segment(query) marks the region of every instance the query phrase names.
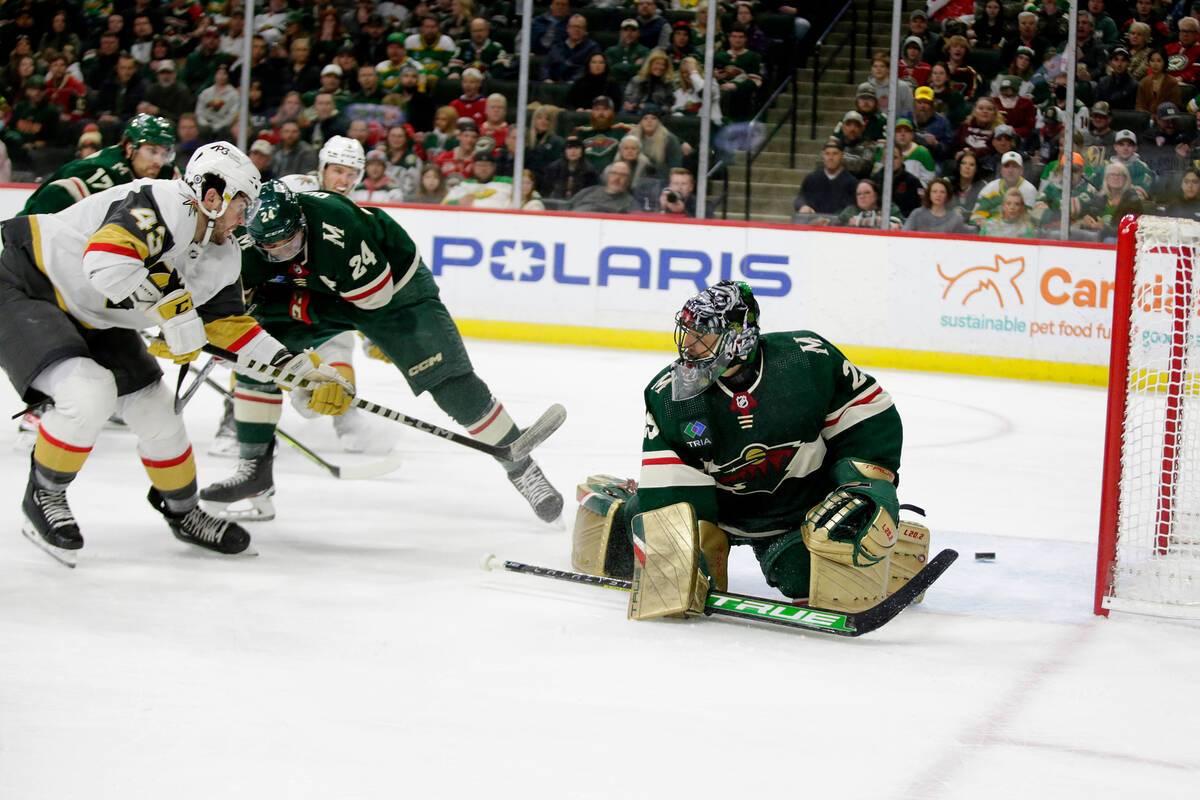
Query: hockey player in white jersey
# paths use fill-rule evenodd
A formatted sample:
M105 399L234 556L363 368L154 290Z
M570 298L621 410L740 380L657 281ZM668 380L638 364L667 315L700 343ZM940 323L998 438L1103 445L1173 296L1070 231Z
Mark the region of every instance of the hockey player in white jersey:
M361 179L365 165L365 155L361 142L341 135L330 137L319 152L317 173L300 173L283 176L280 180L294 192L326 191L347 196ZM345 452L387 452L393 447L394 439L390 434L371 427L364 413L354 407L345 413L332 418L332 423L340 444ZM355 382L353 362L356 334L347 330L322 344L315 350L324 363L341 368L351 382ZM226 401L222 420L210 451L214 455L238 457L239 449L236 432L236 404L255 402L243 397L236 401ZM303 416L310 417L314 414L302 404L301 395L292 395L293 404ZM372 357L383 358L368 340L363 346Z
M231 234L259 193L260 177L250 160L232 144L217 142L197 149L182 180L142 179L94 194L58 213L13 218L0 224L4 248L0 258L0 365L26 403L50 397L56 405L41 420L23 503L25 536L69 567L84 542L66 499L66 489L81 470L106 419L120 411L137 438L137 451L152 483L148 500L165 517L176 538L225 554L241 553L249 546L249 535L238 525L212 517L199 508L195 464L187 435L155 358L148 353L138 331L159 327L166 347L180 363L195 358L207 341L238 354L239 360L270 361L283 369L282 385L293 385L300 377L327 383L337 374L312 353L291 353L245 314L240 287L241 251Z

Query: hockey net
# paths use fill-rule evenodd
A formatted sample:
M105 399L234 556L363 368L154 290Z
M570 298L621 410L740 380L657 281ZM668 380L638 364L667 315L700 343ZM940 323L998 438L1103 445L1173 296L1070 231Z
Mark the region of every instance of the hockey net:
M1200 274L1200 222L1144 216L1123 220L1118 239L1105 458L1095 602L1096 614L1107 614L1110 609L1174 617L1200 618L1200 317Z

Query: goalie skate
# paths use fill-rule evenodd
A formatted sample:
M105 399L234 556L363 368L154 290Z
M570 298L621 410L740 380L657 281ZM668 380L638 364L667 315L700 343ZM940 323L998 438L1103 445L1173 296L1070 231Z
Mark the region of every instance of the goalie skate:
M214 516L226 520L251 521L269 521L275 518L275 509L271 498L274 494L273 479L273 459L275 444L272 440L264 456L240 459L233 476L208 486L200 492L201 505Z

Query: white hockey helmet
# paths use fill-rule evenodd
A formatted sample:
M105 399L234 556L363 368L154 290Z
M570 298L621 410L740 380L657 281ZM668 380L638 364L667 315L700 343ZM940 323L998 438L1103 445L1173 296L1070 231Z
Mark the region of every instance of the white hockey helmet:
M336 135L329 138L319 152L318 159L318 177L323 187L325 167L329 164L336 164L356 170L356 174L352 182L352 186L357 184L361 179L365 166L365 155L363 147L359 141L345 136Z
M214 220L221 216L235 196L240 193L246 195L248 204L252 205L257 198L261 187L261 175L247 155L229 142L220 141L201 146L194 152L185 169L184 180L194 195L201 213ZM215 175L224 182L221 206L213 212L203 207L204 180L206 175Z

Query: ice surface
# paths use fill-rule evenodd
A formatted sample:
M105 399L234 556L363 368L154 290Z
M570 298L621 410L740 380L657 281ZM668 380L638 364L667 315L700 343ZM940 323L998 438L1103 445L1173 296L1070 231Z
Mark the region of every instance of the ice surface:
M404 467L377 481L336 482L292 448L281 445L276 466L278 519L252 527L258 558L222 559L179 544L144 499L148 484L127 431L106 431L69 496L88 542L73 572L53 563L17 533L28 456L11 450L16 423L0 425L6 492L0 504L9 532L0 536L0 799L141 798L782 798L1194 798L1200 795L1200 626L1114 614L1108 621L1091 616L1104 400L1100 389L873 370L895 398L907 428L901 499L927 508L936 548L954 546L963 556L918 606L875 634L849 641L720 620L628 622L623 593L476 568L482 553L563 568L569 566L569 533L539 523L488 457L403 428ZM471 341L472 360L518 421L530 422L553 400L565 403L570 418L536 455L573 510L574 485L591 472L636 476L642 421L640 390L668 355ZM359 358L363 396L439 424L452 425L427 397L414 400L394 368ZM204 455L220 414L217 395L203 390L186 411L203 483L226 476L233 462ZM329 421L302 421L287 407L284 426L338 464L370 458L338 454ZM768 593L748 552L734 550L732 589ZM995 562L975 562L975 551L995 551Z

